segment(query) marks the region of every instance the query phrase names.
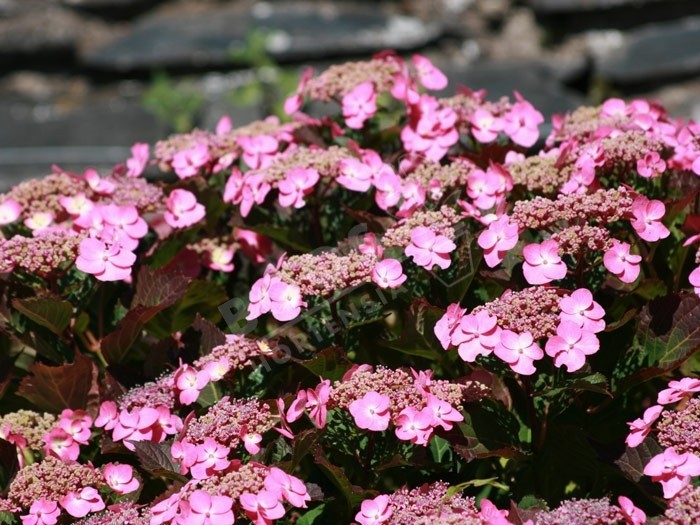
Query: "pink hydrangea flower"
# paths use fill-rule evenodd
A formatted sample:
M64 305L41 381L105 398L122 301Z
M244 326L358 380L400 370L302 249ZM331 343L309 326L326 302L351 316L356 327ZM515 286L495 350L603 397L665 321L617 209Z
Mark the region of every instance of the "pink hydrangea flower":
M302 307L307 305L302 298L301 291L298 285L286 283L278 278L273 278L270 285L269 294L271 303L270 310L274 318L280 321L290 321L298 316Z
M284 508L278 498L278 494L268 490L262 490L257 495L249 493L245 493L241 494L239 501L248 518L253 521L254 525L270 525L272 521L280 518L284 516L285 512Z
M215 134L218 136L224 136L228 134L232 131L233 127L232 121L230 115L222 115L218 121L215 127Z
M265 489L277 495L278 499L284 499L293 506L299 508L307 508L306 502L311 500L306 485L299 479L286 473L279 468L273 466L270 469L264 481Z
M358 247L358 251L362 254L370 254L375 256L381 259L384 254L384 249L378 240L376 235L373 233L367 233L363 236L363 240Z
M217 246L206 252L206 255L204 263L209 269L224 272L232 272L234 268L233 260L235 252L233 246Z
M498 265L504 258L506 253L517 245L519 234L519 228L517 224L511 221L507 215L503 215L489 224L487 229L481 232L477 241L479 245L484 251L484 259L487 265L492 268Z
M272 244L269 238L255 232L249 230L239 229L234 229L234 235L235 239L239 244L244 253L254 262L259 264L265 262L266 258L272 251Z
M622 282L631 283L637 279L640 273L640 264L642 259L640 255L629 254L631 246L625 242L621 242L613 238L613 246L605 252L603 259L604 265L606 269L618 277Z
M663 239L669 236L670 232L661 221L665 214L666 209L664 203L658 200L650 200L641 194L634 201L632 205L632 211L634 218L631 222L631 224L640 237L646 241L653 242Z
M307 399L305 407L309 412L309 416L313 420L317 427L321 428L325 427L327 416L327 406L330 394L330 380L324 380L314 389L307 389Z
M375 114L377 109L376 104L377 95L372 82L367 81L358 85L348 93L343 96L342 101L342 111L345 118L346 125L352 129L361 129L365 121L371 118Z
M79 254L76 260L76 266L79 270L94 275L99 281L116 281L125 279L131 276L131 269L136 260L136 255L132 252L127 250L119 243L106 243L94 238L89 237L82 240L79 246Z
M303 91L306 85L313 75L315 69L308 67L302 74L296 92L285 100L284 106L284 110L287 115L291 115L300 110L303 104Z
M205 217L206 213L204 206L198 202L194 194L186 190L180 189L175 189L170 194L166 200L167 211L163 214L167 224L174 228L184 228L192 225L198 222Z
M107 431L112 430L116 425L118 421L118 411L116 403L112 401L104 401L100 406L97 418L96 418L94 423L96 427L103 428Z
M653 424L659 417L664 407L660 405L655 405L645 410L643 417L637 419L632 422L627 423L630 428L630 432L626 439L626 444L630 447L637 447L649 433Z
M501 329L497 323L497 318L485 310L463 316L458 325L454 331L451 340L452 344L458 346L458 351L461 358L467 362L474 362L479 355L485 356L489 355L500 341Z
M370 188L374 179L375 171L369 166L360 160L353 158L347 158L340 161L339 168L340 176L336 178L337 182L348 190L359 192L367 192Z
M458 422L462 422L464 419L463 415L459 412L451 405L445 401L440 399L432 394L428 394L425 410L428 410L432 416L432 421L431 426L435 427L439 426L446 430L450 431L453 427L452 423Z
M539 124L544 123L544 116L538 111L528 102L524 100L520 94L516 92L515 94L517 101L504 117L504 131L511 139L516 144L528 148L533 146L537 141L539 137Z
M232 525L235 521L232 509L233 505L233 500L227 496L213 496L203 490L196 490L188 497L189 508L189 512L186 517L186 523L194 525Z
M197 454L196 461L190 468L190 472L193 478L198 480L210 478L214 473L227 469L231 462L227 459L230 449L220 444L212 438L206 438L203 444L196 446Z
M668 447L664 452L653 457L645 467L643 473L658 482L662 483L664 498L669 499L673 497L689 484L692 476L700 475L700 458L692 453L688 452L681 454L677 454L674 447Z
M267 168L271 164L273 159L279 148L279 142L275 137L267 135L260 135L252 137L244 136L236 138L243 151L243 159L250 168L255 170Z
M96 489L92 487L84 487L79 492L69 491L60 501L60 505L72 516L76 518L81 518L92 512L96 512L105 509L105 505L101 497Z
M160 525L171 522L176 516L179 509L181 495L176 493L152 506L151 513L150 525Z
M43 499L33 502L27 515L20 516L23 525L55 525L57 522L61 512L56 502Z
M545 350L548 355L553 358L556 367L566 366L568 372L573 372L579 370L584 366L587 355L595 354L599 349L600 344L598 338L591 332L586 331L579 327L579 325L570 321L561 321L557 328L557 335L550 337L546 343Z
M442 345L443 349L447 350L452 342L453 335L466 311L466 309L460 307L458 303L454 303L449 305L445 313L436 324L434 328L434 333Z
M428 159L434 161L440 161L446 154L450 147L459 142L459 134L455 127L457 120L454 110L448 107L441 107L436 99L428 95L422 95L417 103L412 107L409 124L402 129L401 138L406 151L424 155Z
M261 448L260 444L263 440L263 436L258 433L251 433L247 432L243 434L242 439L246 451L252 455L258 454L260 452Z
M483 498L480 503L480 515L486 525L511 525L511 522L507 518L509 511L499 509L489 499Z
M89 439L91 434L92 418L83 410L64 409L61 414L59 420L59 427L69 435L77 442L84 445L88 444Z
M145 220L139 216L138 209L134 206L126 206L108 205L99 209L105 223L113 227L116 231L121 244L127 249L131 251L136 249L141 238L145 237L148 232L148 226Z
M179 151L174 154L171 164L174 171L180 179L184 179L192 177L198 174L200 169L206 165L211 159L208 147L205 143L197 143L189 148Z
M427 89L434 90L441 90L447 87L448 83L447 77L426 57L415 53L412 57L412 62L416 70L417 77L421 85Z
M379 262L374 266L372 273L372 281L378 286L383 289L392 288L398 288L406 281L407 277L404 273L400 262L395 259L386 259Z
M120 495L132 493L139 488L139 482L134 475L133 466L126 464L119 464L109 463L104 466L102 473L108 486L116 493Z
M422 185L415 181L404 181L401 192L403 199L401 206L396 214L399 217L409 217L417 209L424 205L426 198L426 192Z
M294 168L286 174L285 179L281 180L278 185L279 195L278 199L281 206L288 207L293 206L298 209L305 205L304 196L312 192L314 187L319 180L320 176L317 170L313 168Z
M642 177L649 178L653 178L661 176L666 169L666 163L660 156L658 152L647 152L643 158L637 160L637 171Z
M477 108L470 118L470 121L472 134L480 143L489 143L493 141L497 138L500 131L503 131L505 122L500 118L495 117L492 113L487 110L482 108Z
M270 312L272 304L270 297L270 288L273 281L271 274L266 274L260 278L253 284L249 293L249 303L247 320L251 320Z
M360 511L356 514L355 519L360 525L379 525L389 520L393 513L393 509L389 506L390 500L389 495L381 495L371 500L365 500L362 502Z
M690 273L689 278L689 282L694 288L694 292L698 295L700 295L700 265Z
M153 408L147 407L137 407L129 411L124 409L120 411L118 420L112 432L112 439L115 441L124 441L127 448L133 451L135 447L128 441L141 441L150 440L153 436L153 428L157 423L160 417L159 411Z
M246 174L244 184L241 190L240 209L241 215L246 218L255 204L262 204L271 189L271 185L265 181L265 177L263 173L258 173L250 175Z
M558 253L559 247L558 243L552 239L548 239L539 244L530 244L524 247L523 254L525 260L523 264L523 273L528 283L532 285L539 285L548 283L554 280L562 279L566 276L567 270L566 264L562 260Z
M559 302L559 306L561 310L559 317L561 321L570 321L575 323L584 330L593 333L598 333L604 330L606 325L604 319L605 311L598 303L594 301L592 293L588 289L582 288L572 292L569 296L562 298Z
M24 225L35 233L40 233L49 229L53 225L55 218L54 214L51 212L36 212L23 221Z
M60 428L54 428L42 437L42 441L45 443L44 450L46 454L56 457L66 462L76 461L80 453L80 445L72 437L72 436Z
M78 217L86 214L94 209L95 205L91 200L86 197L85 193L82 192L72 196L63 196L59 198L59 202L64 209L73 217Z
M406 407L398 415L395 422L396 426L395 433L399 439L419 445L427 445L430 439L433 429L433 415L431 411L425 408L419 411L413 407Z
M500 334L500 340L494 349L494 354L507 363L514 372L524 375L531 375L535 373L536 369L533 364L534 361L542 358L544 354L543 350L534 343L532 334L528 332L520 334L514 332L510 330L502 330Z
M109 195L113 194L116 188L115 184L108 180L100 178L99 174L94 168L87 168L83 175L84 178L93 191L101 195Z
M150 153L150 146L146 143L135 143L130 150L132 155L126 162L126 167L127 169L126 176L135 178L140 176L143 172L148 164Z
M644 511L636 507L630 499L624 496L618 496L618 505L626 521L626 525L642 525L646 523L647 517Z
M390 421L390 415L389 408L391 401L388 396L372 391L366 393L363 397L352 402L349 406L349 410L358 428L363 429L377 431L382 431L387 429Z
M678 402L696 392L700 392L700 379L686 377L679 380L669 382L668 388L663 390L658 393L657 402L662 405L664 405Z
M190 365L184 364L179 367L176 371L173 378L176 393L177 393L179 402L184 405L189 405L195 402L198 398L201 390L205 388L209 382L210 378L208 373L203 370L198 370Z
M455 243L448 238L440 234L437 234L427 227L420 226L415 228L411 232L411 244L405 248L405 254L413 259L414 263L428 270L432 269L434 265L438 265L442 270L447 268L451 265L450 253L456 249Z
M6 225L15 222L20 216L22 212L22 208L20 204L16 201L7 197L0 205L0 225Z
M402 179L391 170L383 170L376 175L373 184L376 189L375 200L377 204L382 210L386 210L398 204L402 195Z

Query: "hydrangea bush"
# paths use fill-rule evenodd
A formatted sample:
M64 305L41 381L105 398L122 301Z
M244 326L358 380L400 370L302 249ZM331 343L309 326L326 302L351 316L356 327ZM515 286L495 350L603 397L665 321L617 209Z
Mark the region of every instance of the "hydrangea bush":
M425 57L402 58L387 52L366 61L333 66L317 76L309 70L285 105L288 121L272 118L235 128L225 116L213 131L198 130L132 148L132 156L109 173L71 173L57 166L49 176L20 183L0 199L0 398L0 521L30 525L298 523L421 524L691 524L700 521L700 260L693 246L700 238L700 125L671 118L656 102L611 100L545 121L542 114L518 94L498 101L464 87L447 99L430 94L447 86L447 78ZM151 164L163 173L157 182L142 177Z

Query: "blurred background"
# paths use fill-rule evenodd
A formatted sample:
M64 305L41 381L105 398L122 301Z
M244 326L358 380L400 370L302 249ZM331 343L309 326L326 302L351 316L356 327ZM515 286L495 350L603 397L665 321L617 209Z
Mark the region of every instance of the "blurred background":
M320 70L335 62L368 58L372 53L389 48L406 55L420 51L448 74L451 94L460 83L474 89L486 88L491 99L510 94L516 88L547 116L612 96L653 98L662 102L673 115L700 120L700 0L389 0L385 1L213 0L0 0L0 191L22 179L45 175L53 164L78 171L90 166L107 169L127 158L133 142L154 142L174 132L185 132L194 126L212 129L222 114L230 114L235 126L281 111L280 103L294 89L301 69L309 64Z

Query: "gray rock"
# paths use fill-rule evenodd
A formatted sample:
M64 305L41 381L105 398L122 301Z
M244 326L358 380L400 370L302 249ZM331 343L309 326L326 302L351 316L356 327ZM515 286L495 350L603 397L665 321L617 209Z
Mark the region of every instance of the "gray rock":
M57 7L45 6L41 9L20 9L7 15L7 18L0 19L0 61L4 63L19 61L29 56L34 56L42 54L52 56L70 54L76 47L82 26L81 18L70 11Z
M681 21L655 24L629 32L625 35L622 45L608 54L597 56L595 60L595 69L597 74L608 81L618 84L659 84L673 78L687 77L700 73L700 17L690 17Z
M282 4L258 3L249 14L236 5L215 7L188 14L157 14L145 17L136 23L127 34L85 55L84 62L90 66L103 69L125 71L158 68L226 67L232 65L231 52L245 50L247 36L254 28L268 33L267 49L270 55L280 61L306 60L330 56L366 54L388 48L404 50L420 47L441 35L440 25L423 23L417 18L388 14L368 4L290 2Z
M577 12L595 10L602 10L620 7L624 7L633 8L655 3L669 2L669 0L531 0L530 3L537 12L548 14Z

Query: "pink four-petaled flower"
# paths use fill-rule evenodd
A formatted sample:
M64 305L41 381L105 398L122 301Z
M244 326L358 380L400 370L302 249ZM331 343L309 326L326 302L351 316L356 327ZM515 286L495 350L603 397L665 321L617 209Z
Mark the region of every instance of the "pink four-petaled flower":
M533 363L543 357L544 353L542 349L534 343L533 337L530 332L526 332L519 334L510 330L502 330L500 334L500 340L494 349L494 354L507 363L514 372L524 375L532 375L536 370Z
M406 281L407 277L404 273L400 262L395 259L386 259L377 263L374 267L372 273L372 281L378 286L383 289L392 288L397 288L403 284Z
M134 472L132 466L127 464L121 464L107 463L103 469L103 476L109 487L116 493L120 495L132 493L138 489L139 485L138 479L134 476Z
M641 194L634 201L632 205L632 211L634 218L631 222L631 224L640 237L645 240L650 242L654 242L669 236L670 232L661 221L665 214L666 209L664 203L658 200L650 200Z
M455 243L451 240L443 235L437 233L426 227L420 226L413 229L411 233L411 244L405 248L406 255L412 257L415 264L428 270L432 269L434 265L438 265L442 270L447 268L451 265L450 253L456 249Z
M43 499L34 502L30 505L29 514L20 516L23 525L55 525L57 522L61 512L56 502Z
M659 417L663 409L663 407L659 405L655 405L646 409L642 417L635 420L633 422L627 423L630 428L630 432L626 439L626 442L629 447L637 447L649 433L653 424Z
M553 358L556 367L566 366L568 372L573 372L581 369L585 363L586 356L594 354L598 351L600 344L594 333L584 330L576 323L569 321L561 321L557 328L556 335L549 338L544 349L548 355Z
M60 501L61 506L72 516L76 518L81 518L92 512L96 512L105 509L105 505L101 497L96 489L92 487L83 487L79 492L72 491L68 492Z
M346 124L350 129L361 129L365 121L372 117L377 111L376 102L377 95L372 82L363 82L344 95L342 101L342 109Z
M233 500L227 496L213 496L201 489L195 491L188 497L189 511L186 515L185 523L193 525L232 525L235 521L232 509L233 505Z
M625 242L621 242L613 238L613 246L605 252L603 259L604 265L606 269L618 277L622 282L631 283L635 281L639 275L640 271L641 256L630 253L631 246Z
M522 267L525 278L529 284L536 285L546 284L552 281L562 279L566 276L567 270L566 264L562 260L558 253L559 247L558 243L552 239L548 239L539 244L530 244L524 247L523 254L525 260Z
M559 317L562 321L570 321L575 323L584 330L594 333L604 331L606 324L604 320L605 311L598 303L594 301L592 293L588 289L582 288L576 290L566 297L562 298L559 302L559 306L561 310Z
M132 252L126 249L119 243L109 243L93 238L89 237L82 240L79 246L79 254L76 260L76 267L83 272L91 274L101 281L114 281L126 279L131 275L131 269L136 260L136 255Z
M382 431L387 429L390 421L390 413L389 409L391 401L388 396L372 391L366 393L363 397L352 402L349 406L349 410L354 419L357 426L362 429L377 431Z
M167 224L174 228L184 228L192 225L200 221L206 214L205 207L197 201L196 197L192 192L181 189L175 189L170 194L166 200L167 211L163 214Z
M390 498L386 495L381 495L371 500L365 500L362 502L360 511L356 514L355 519L361 525L379 525L387 521L393 515L393 509L390 505Z
M451 342L458 347L458 351L461 358L467 362L474 362L479 355L484 356L489 355L500 341L501 329L497 323L498 319L486 310L482 310L475 313L471 313L462 317L458 325L453 332Z
M477 241L479 245L484 251L484 259L487 265L492 268L498 265L503 259L508 251L514 248L518 242L519 228L517 224L511 221L507 215L503 215L494 221L490 223L487 229L481 232Z
M674 447L668 447L664 452L653 457L645 467L643 473L662 484L664 498L669 499L673 497L689 484L692 476L700 475L700 457L697 456L690 452L679 454L676 452Z
M300 208L305 205L304 196L312 192L315 185L319 180L320 176L317 170L313 168L294 168L286 174L284 179L280 181L278 185L279 195L278 199L281 206Z

